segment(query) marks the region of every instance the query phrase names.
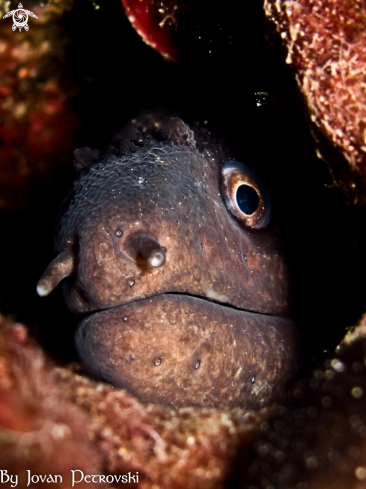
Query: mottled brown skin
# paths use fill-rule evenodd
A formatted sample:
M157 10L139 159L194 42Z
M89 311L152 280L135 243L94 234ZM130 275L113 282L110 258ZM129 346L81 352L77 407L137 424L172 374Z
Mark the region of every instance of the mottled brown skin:
M56 238L57 257L38 284L52 289L63 277L66 302L72 311L82 313L108 309L85 320L78 335L77 345L82 358L91 372L121 387L127 387L145 402L161 402L172 406L195 405L221 406L225 404L258 407L274 399L296 370L298 355L296 325L291 320L280 318L291 314L289 273L280 249L277 229L270 225L263 229L251 229L230 215L225 205L220 184L220 165L228 158L221 146L209 140L209 134L197 129L196 136L179 118L156 122L165 138L163 142L142 134L149 131L141 118L124 130L113 142L113 147L106 150L104 158L82 171L65 203ZM159 267L150 266L145 255L155 248L165 255L165 260ZM208 341L214 325L217 318L219 333ZM202 366L195 370L196 354L202 354ZM154 362L154 357L164 359L158 369ZM244 355L252 347L254 357ZM262 341L254 340L261 331ZM159 388L154 383L158 374ZM149 348L156 341L156 348Z
M61 220L56 241L57 253L73 246L78 252L77 274L64 283L66 299L71 310L80 313L110 307L134 300L166 292L182 292L197 296L206 297L213 293L224 298L221 302L243 309L269 314L287 316L290 312L288 271L279 247L277 231L272 228L255 231L241 226L230 216L222 199L219 178L219 166L222 161L222 154L211 149L202 153L193 145L154 141L122 156L113 156L94 164L75 182L71 202ZM138 232L153 236L166 250L166 262L162 268L145 270L131 255L127 241Z
M238 445L246 440L249 450L255 430L262 420L261 413L254 414L240 409L226 410L187 408L177 411L157 405L144 405L125 391L106 384L96 383L78 374L70 368L55 367L46 357L40 346L30 340L25 326L8 322L0 315L0 468L19 476L18 489L25 489L27 485L27 469L33 474L62 474L62 483L36 483L27 487L40 489L53 488L64 489L72 487L71 470L82 470L85 474L126 474L139 472L139 484L112 484L83 481L74 485L74 489L123 487L146 489L166 488L171 489L224 489ZM0 486L5 489L11 488L5 483Z
M145 406L125 391L91 381L68 368L56 367L49 363L40 347L29 340L25 326L8 324L0 317L0 466L12 474L19 474L18 488L26 487L27 469L36 474L63 474L63 486L71 483L70 470L81 469L86 474L122 474L139 471L141 488L208 489L238 488L263 489L360 489L366 486L366 414L365 403L366 383L365 368L366 322L349 332L340 348L308 376L300 381L283 397L278 409L264 409L256 414L236 408L230 410L187 408L176 411L156 405ZM235 454L241 471L228 482ZM87 487L81 482L78 487Z
M296 360L291 352L296 352L298 336L292 320L270 316L263 316L233 309L199 299L178 295L161 295L96 313L83 321L77 334L77 345L90 369L98 376L109 379L116 386L125 387L144 403L153 398L156 403L181 407L186 405L188 396L191 405L231 407L238 406L238 400L243 400L248 409L256 409L260 405L265 405L282 391L292 374L291 368ZM102 365L97 359L104 358ZM263 352L272 352L268 356Z

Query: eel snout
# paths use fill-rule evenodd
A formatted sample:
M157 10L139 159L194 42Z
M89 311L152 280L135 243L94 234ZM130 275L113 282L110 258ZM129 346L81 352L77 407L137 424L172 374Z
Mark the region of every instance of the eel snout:
M166 257L166 249L160 245L158 241L151 235L143 232L134 232L124 242L122 246L123 252L142 270L161 267L165 263ZM42 297L49 295L61 281L76 272L76 257L74 252L70 247L65 250L60 252L48 266L37 284L37 294ZM118 229L116 233L117 238L123 235L122 231Z
M80 325L76 337L77 348L84 363L94 376L105 379L118 387L126 388L144 402L151 402L178 408L183 406L226 407L242 406L252 410L267 405L278 397L294 374L294 365L298 365L299 349L299 336L296 324L290 319L243 311L192 296L175 294L162 294L102 311L85 318Z

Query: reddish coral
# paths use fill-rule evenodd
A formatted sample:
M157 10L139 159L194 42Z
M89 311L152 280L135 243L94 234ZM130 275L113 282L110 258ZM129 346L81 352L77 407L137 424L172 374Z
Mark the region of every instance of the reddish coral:
M70 84L67 79L67 66L64 59L65 51L63 39L64 35L60 29L55 29L55 25L71 7L72 2L62 2L54 1L48 5L32 7L39 19L29 19L29 31L12 32L12 19L2 19L0 26L0 203L0 208L7 210L23 207L29 199L36 174L39 181L50 181L56 167L64 162L66 157L72 150L75 132L78 125L77 119L68 107L68 101L75 92L75 85Z
M236 411L186 409L175 412L156 406L144 406L123 391L90 381L70 368L59 368L48 363L40 347L30 341L23 326L8 324L3 320L0 345L0 468L21 476L18 487L26 487L26 472L62 474L66 483L58 487L70 486L70 470L79 468L86 474L140 472L140 487L184 488L224 487L240 442L243 466L252 450L254 459L249 472L246 467L243 479L253 487L342 488L364 488L366 477L365 454L365 355L364 324L346 337L343 358L333 358L296 386L289 396L288 402L263 426L254 446L255 428L261 417ZM317 131L343 154L343 161L338 168L331 166L338 183L345 192L366 201L365 80L366 52L365 7L362 1L317 0L311 1L265 0L266 14L276 25L288 50L287 61L293 65L299 85ZM10 20L1 22L0 59L0 134L4 144L0 148L0 191L4 208L24 207L31 190L30 175L40 175L47 180L54 168L71 148L76 120L66 105L75 88L64 85L64 79L45 69L54 55L60 63L64 58L53 27L70 4L55 1L44 7L34 8L40 20L31 20L29 33L12 33Z
M0 424L1 428L0 445L0 467L20 476L19 488L26 485L26 470L39 474L61 474L68 485L71 485L70 470L80 469L86 474L123 474L139 472L140 488L214 488L223 487L230 471L239 443L251 443L254 430L260 417L238 410L227 411L208 409L182 409L177 412L154 405L143 405L123 390L118 390L104 384L97 384L69 369L55 367L49 364L40 348L25 337L23 327L19 325L14 326L2 320L2 334L0 338Z
M60 474L63 478L62 488L71 486L71 470L81 470L85 474L139 474L139 488L226 488L233 466L233 461L240 455L240 465L243 487L277 487L283 489L296 487L314 489L335 488L362 488L366 479L365 456L366 419L364 406L366 389L365 376L365 321L348 333L337 353L318 368L309 377L299 381L289 393L286 402L272 413L267 410L255 415L237 409L226 410L187 408L176 411L154 405L143 405L126 392L104 384L96 383L77 373L76 367L62 368L51 365L37 344L28 339L24 326L1 320L0 354L0 468L19 476L19 488L27 486L27 469L33 474ZM87 487L82 481L77 487Z
M36 474L61 474L66 482L70 477L70 469L81 469L86 473L97 473L101 463L101 456L89 441L87 416L69 402L69 393L56 384L54 373L49 369L43 353L26 338L26 329L20 325L12 325L1 319L2 335L0 341L0 418L1 436L0 465L2 470L7 470L9 474L16 474L20 477L18 487L25 487L27 483L27 469ZM55 487L65 487L62 483ZM48 484L39 484L41 488Z
M121 0L129 20L138 33L146 43L161 53L165 57L178 62L180 58L174 37L175 17L176 10L178 9L176 2L165 2L150 0L146 1L136 0Z
M339 186L347 193L365 200L366 176L366 41L366 4L360 0L300 0L295 2L286 0L264 0L266 16L274 22L287 48L287 62L292 64L296 73L296 78L309 110L311 119L316 126L318 135L322 134L340 151L344 158L343 163L336 164L333 160L330 168ZM326 155L327 151L321 148L318 153ZM347 162L351 170L347 170Z

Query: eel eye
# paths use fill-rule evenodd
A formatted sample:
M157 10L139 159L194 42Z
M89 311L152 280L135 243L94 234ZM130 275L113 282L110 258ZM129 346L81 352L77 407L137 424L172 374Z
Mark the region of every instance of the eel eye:
M246 226L256 229L264 228L269 224L271 216L271 200L266 185L257 173L247 165L233 160L228 160L223 165L221 171L223 196L228 210L241 222Z

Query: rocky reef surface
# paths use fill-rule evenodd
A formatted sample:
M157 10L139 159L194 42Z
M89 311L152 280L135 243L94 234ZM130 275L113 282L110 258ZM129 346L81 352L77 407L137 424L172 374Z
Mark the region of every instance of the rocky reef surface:
M75 65L70 69L68 47L89 5L94 15L103 10L103 4L83 3L76 28L68 16L78 8L73 2L51 1L45 4L30 1L25 6L36 13L38 20L30 19L28 32L12 32L10 19L0 20L0 207L2 227L0 309L32 326L28 328L16 320L1 318L0 351L0 468L20 476L18 488L27 486L27 469L36 474L63 474L64 487L71 487L71 470L80 470L87 474L122 474L139 472L139 487L150 488L294 488L362 488L366 484L365 320L349 331L335 352L325 352L317 367L312 366L277 405L256 414L241 410L185 409L174 411L154 405L144 405L124 391L87 379L77 363L66 364L54 359L38 327L42 307L31 290L52 252L38 243L52 234L52 224L35 212L50 206L42 197L55 193L60 168L69 167L72 150L79 135L80 116L92 131L90 139L103 130L110 135L125 106L124 122L146 104L147 84L157 94L168 93L178 99L188 90L191 108L201 99L205 105L200 113L224 114L222 125L243 132L238 122L246 117L239 87L247 82L228 70L226 74L233 84L232 94L222 89L228 85L215 85L215 98L203 97L206 89L220 73L214 66L209 68L209 79L199 84L201 73L197 66L185 76L183 88L167 82L165 66L136 43L133 33L122 57L114 57L123 67L121 78L106 73L103 84L95 83L83 108L74 109L74 98L86 84L75 75ZM276 83L258 83L257 106L272 100L291 118L297 96L315 137L317 154L326 161L330 174L325 183L340 188L347 198L347 215L352 203L357 205L355 224L362 236L366 195L365 140L365 6L359 1L317 0L313 2L264 1L268 38L275 46L277 68L269 65ZM359 272L344 282L360 299L350 318L360 317L364 306L362 265ZM303 165L302 154L310 152L307 134L294 143L292 167ZM128 29L118 5L103 33L113 31ZM364 255L364 241L348 237L358 260ZM211 30L203 23L196 32L202 34L208 57ZM335 317L342 304L339 298L327 302L329 316ZM99 17L93 25L94 48L103 41L95 33L103 24ZM314 179L313 167L300 167L302 180ZM47 316L48 339L54 334L52 317L59 319L54 313ZM348 257L340 254L334 262L335 275ZM132 92L134 72L145 84ZM1 16L15 6L0 0ZM223 51L239 43L233 33ZM333 329L332 320L324 321L326 335ZM180 16L175 13L169 22L174 30ZM130 84L117 92L118 84L126 78ZM47 308L54 311L60 303L50 301ZM72 320L60 315L66 330ZM300 253L302 260L311 251L309 246ZM221 47L219 33L211 45ZM190 3L181 10L188 19ZM291 137L284 134L285 146L291 144ZM313 213L306 224L312 232ZM174 1L164 10L174 13ZM159 77L150 68L159 64ZM300 91L293 96L294 79ZM357 319L342 322L344 329ZM225 10L225 27L231 17ZM187 88L194 79L196 84L190 92ZM260 33L263 25L253 23ZM100 481L100 486L117 484ZM242 57L251 57L251 48ZM77 486L91 487L84 481ZM236 15L234 33L240 17ZM291 72L293 84L287 82Z

